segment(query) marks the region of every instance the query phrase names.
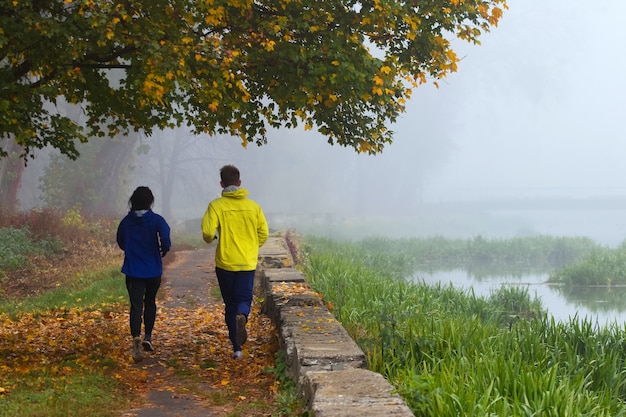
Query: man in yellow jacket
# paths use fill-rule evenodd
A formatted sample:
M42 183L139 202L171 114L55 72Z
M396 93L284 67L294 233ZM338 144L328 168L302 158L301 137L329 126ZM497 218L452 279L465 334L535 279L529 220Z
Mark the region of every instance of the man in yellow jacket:
M210 202L202 220L202 230L204 242L211 243L214 239L218 239L215 258L217 279L225 306L225 320L233 347L233 358L238 359L242 357L242 346L247 340L246 322L250 313L253 294L254 278L257 265L259 248L268 240L268 225L261 207L255 202L247 197L249 191L241 187L240 172L234 165L226 165L220 169L222 192L221 197Z

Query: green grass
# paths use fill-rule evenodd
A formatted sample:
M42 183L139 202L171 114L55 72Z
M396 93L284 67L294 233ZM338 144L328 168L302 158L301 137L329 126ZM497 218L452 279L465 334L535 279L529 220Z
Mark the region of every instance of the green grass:
M127 301L127 292L124 277L119 271L119 267L113 267L105 270L91 272L77 277L71 284L48 291L41 294L24 298L4 300L0 301L0 312L13 317L22 313L33 313L39 311L53 310L63 307L90 307L97 308L102 305Z
M13 385L10 397L0 401L0 416L7 417L39 416L52 417L83 416L97 416L102 417L119 416L119 410L129 406L129 401L111 377L95 372L88 372L83 368L78 368L64 374L59 372L55 373L47 371L33 371L20 377L9 379ZM70 370L73 366L71 361L67 361L62 365Z
M278 391L276 397L276 404L278 405L279 411L273 414L272 417L280 417L287 416L310 417L309 411L301 412L305 407L304 400L299 394L295 381L291 378L287 376L287 370L286 355L284 350L279 350L276 355L276 359L274 368L266 369L265 372L270 372L274 374L279 384Z
M406 281L407 272L428 261L423 250L413 252L414 259L394 241L333 242L308 238L307 280L334 305L334 313L365 352L371 369L386 376L407 402L416 416L583 416L625 416L626 380L626 330L617 326L600 328L574 318L565 324L549 319L538 300L530 298L527 290L506 286L486 297L477 297L470 291L457 290L451 286L418 284ZM484 253L489 244L472 242L461 253ZM559 244L569 247L569 240Z

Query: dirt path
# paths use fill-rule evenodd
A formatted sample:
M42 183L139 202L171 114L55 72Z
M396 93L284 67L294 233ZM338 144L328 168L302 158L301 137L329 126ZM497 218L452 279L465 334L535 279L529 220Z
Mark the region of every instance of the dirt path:
M214 244L203 250L176 251L165 267L163 284L158 303L157 321L153 335L156 353L146 355L146 359L135 366L141 368L145 377L137 386L138 406L124 413L122 417L165 417L224 416L236 410L246 409L246 404L259 401L273 404L271 396L275 377L263 370L272 365L277 347L277 333L269 320L258 313L258 306L253 305L253 313L249 322L249 341L244 347L244 358L238 361L231 358L231 348L223 318L223 307L214 270ZM244 415L268 415L246 411Z

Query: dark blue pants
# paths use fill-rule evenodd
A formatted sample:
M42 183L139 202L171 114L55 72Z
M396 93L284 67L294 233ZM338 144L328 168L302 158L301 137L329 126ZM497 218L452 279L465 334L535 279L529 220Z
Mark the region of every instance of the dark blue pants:
M142 315L146 335L151 335L154 325L156 317L156 296L161 283L161 277L149 278L134 278L126 275L126 285L130 300L130 329L132 337L138 337L141 333Z
M229 271L216 267L216 273L221 293L225 306L225 320L229 334L229 338L232 342L234 351L240 351L242 347L236 344L236 314L244 314L247 318L250 313L253 294L255 270L249 271Z

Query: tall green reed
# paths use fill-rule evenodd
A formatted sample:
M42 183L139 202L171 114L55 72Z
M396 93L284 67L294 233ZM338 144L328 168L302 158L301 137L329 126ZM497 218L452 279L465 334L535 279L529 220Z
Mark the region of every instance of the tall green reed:
M530 415L553 416L624 416L625 363L624 328L596 328L588 322L573 319L565 324L548 318L539 301L531 299L527 291L516 287L505 287L486 297L477 297L473 292L456 289L449 285L428 285L406 281L407 272L420 262L398 248L399 243L394 241L337 242L312 239L308 241L307 280L335 306L335 314L366 353L370 368L385 375L409 404L416 416L511 416Z

